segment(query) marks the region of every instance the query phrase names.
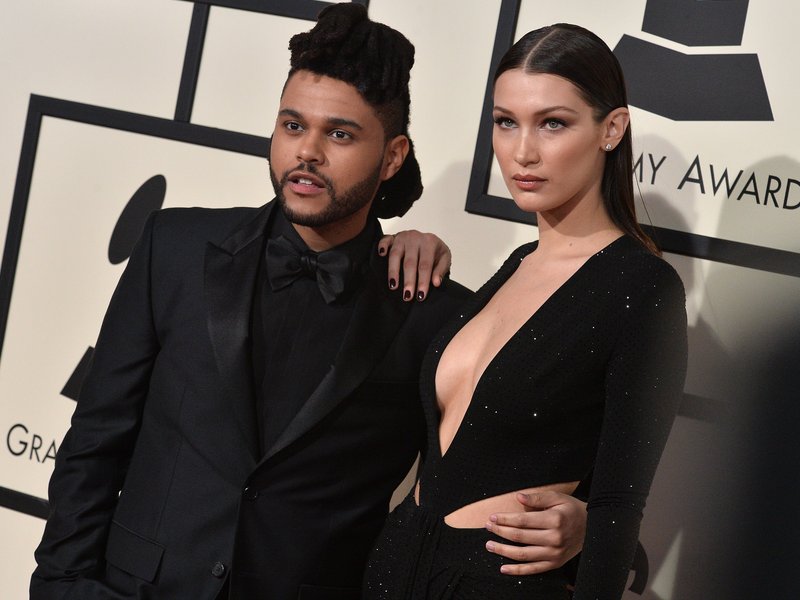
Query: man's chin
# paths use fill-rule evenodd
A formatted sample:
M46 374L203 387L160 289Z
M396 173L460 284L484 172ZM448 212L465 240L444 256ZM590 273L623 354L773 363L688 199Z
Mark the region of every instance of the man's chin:
M279 198L279 203L287 219L294 224L311 226L323 219L329 204L328 200L318 199L307 199L293 198L284 196Z
M331 218L327 215L325 211L297 211L293 210L289 207L284 206L283 209L284 214L288 221L294 225L310 227L322 227L330 224Z

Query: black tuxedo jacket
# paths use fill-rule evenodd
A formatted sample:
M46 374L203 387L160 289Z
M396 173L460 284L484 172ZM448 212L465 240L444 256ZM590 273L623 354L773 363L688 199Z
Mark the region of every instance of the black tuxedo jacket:
M423 303L405 303L386 287L386 261L375 253L334 365L297 415L263 457L259 457L249 337L251 304L266 224L274 202L259 209L168 209L152 215L112 298L70 428L59 451L49 489L51 508L31 584L31 600L213 600L228 579L231 599L356 599L367 553L384 520L391 494L409 468L424 439L417 378L422 355L434 333L465 299L468 290L452 282L432 291Z

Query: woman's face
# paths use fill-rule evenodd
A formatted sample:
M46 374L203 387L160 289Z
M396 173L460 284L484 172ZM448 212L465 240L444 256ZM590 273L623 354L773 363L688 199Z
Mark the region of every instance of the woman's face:
M547 74L529 74L520 69L505 71L497 80L494 88L493 131L493 148L507 186L516 204L527 212L548 212L564 216L585 198L593 202L602 202L600 189L605 162L606 122L595 122L593 110L580 95L576 87L563 77Z

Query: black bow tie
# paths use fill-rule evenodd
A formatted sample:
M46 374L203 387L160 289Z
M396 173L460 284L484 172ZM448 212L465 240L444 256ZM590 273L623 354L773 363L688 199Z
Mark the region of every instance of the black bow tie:
M354 270L350 258L342 251L332 250L319 253L298 250L285 236L279 236L275 239L268 239L266 253L268 276L271 288L275 291L288 286L301 276L314 278L326 303L331 304L345 292L353 280Z

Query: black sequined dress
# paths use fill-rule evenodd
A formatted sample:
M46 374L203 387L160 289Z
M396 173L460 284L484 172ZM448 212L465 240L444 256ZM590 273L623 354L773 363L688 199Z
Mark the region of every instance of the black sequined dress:
M420 507L411 495L393 511L373 551L365 577L363 600L487 599L567 600L568 575L563 568L539 576L517 577L499 574L500 565L511 561L489 553L483 545L495 536L483 529L455 529L443 523L444 516L468 504L511 491L561 482L580 481L589 489L587 533L575 584L574 600L616 600L621 597L637 544L640 520L651 482L680 400L686 367L686 321L684 289L679 277L669 264L647 251L633 238L623 236L590 258L520 328L492 360L480 378L462 423L443 457L438 438L439 413L435 394L435 372L444 348L465 323L478 313L528 254L536 249L536 242L519 247L468 304L458 318L443 329L429 348L421 373L421 391L427 418L428 444L420 472Z

